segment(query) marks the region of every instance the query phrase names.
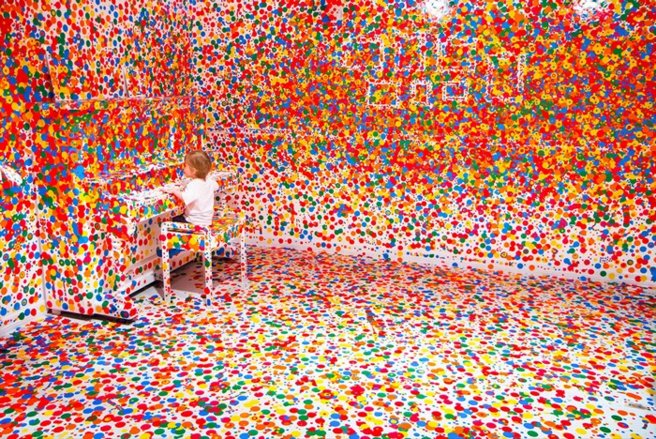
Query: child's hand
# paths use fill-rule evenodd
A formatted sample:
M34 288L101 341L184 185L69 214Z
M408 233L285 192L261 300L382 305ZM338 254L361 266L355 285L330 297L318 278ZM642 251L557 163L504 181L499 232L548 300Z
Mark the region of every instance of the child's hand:
M167 194L172 195L177 198L183 200L182 193L179 189L172 187L166 187L161 189L162 192Z

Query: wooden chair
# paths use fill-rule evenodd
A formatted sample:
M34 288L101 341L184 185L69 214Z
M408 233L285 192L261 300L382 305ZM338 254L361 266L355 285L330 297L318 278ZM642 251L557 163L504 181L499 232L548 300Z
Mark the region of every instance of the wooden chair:
M190 251L201 253L205 277L204 295L208 306L210 306L215 292L212 277L212 253L221 248L227 249L230 247L234 249L235 242L239 243L241 271L241 286L245 291L247 287L247 265L244 227L245 223L245 215L236 212L223 210L216 210L211 226L201 226L169 221L161 223L159 240L162 253L161 265L164 295L164 300L169 300L173 293L171 285L170 262L170 256L169 251L174 249Z

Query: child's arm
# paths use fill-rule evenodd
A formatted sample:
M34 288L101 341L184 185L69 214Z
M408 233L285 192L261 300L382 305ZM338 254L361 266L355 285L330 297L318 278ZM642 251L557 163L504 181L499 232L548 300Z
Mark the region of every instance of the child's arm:
M180 200L184 202L184 197L183 199L182 193L179 189L175 188L161 188L162 192L173 195Z

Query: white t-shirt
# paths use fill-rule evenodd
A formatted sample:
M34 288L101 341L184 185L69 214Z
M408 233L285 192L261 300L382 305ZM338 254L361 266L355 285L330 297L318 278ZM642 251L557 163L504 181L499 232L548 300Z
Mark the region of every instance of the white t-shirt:
M199 178L195 178L189 182L182 193L182 197L186 207L184 216L187 221L192 224L197 225L207 226L211 224L213 218L214 202L214 193L218 188L218 184L213 180L204 180Z

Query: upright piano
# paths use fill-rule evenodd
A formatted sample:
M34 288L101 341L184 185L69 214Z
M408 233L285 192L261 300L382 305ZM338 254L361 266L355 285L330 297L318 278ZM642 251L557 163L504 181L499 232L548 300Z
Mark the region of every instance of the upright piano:
M56 314L66 313L89 314L113 318L123 321L131 321L137 317L138 312L130 296L161 278L160 259L158 250L160 223L184 212L183 203L175 197L165 193L162 189L175 187L182 190L189 180L181 175L183 159L173 160L92 179L85 182L88 193L97 194L98 198L90 221L83 223L82 227L88 227L91 231L87 234L95 240L95 247L103 250L97 269L91 266L95 258L90 258L88 267L78 267L83 273L74 291L59 290L57 295L50 297L47 303L49 310ZM219 182L218 201L223 190L236 184L236 171L221 169L210 173L210 177ZM181 252L170 259L173 270L192 261L196 256L190 252ZM95 292L84 295L84 291Z

